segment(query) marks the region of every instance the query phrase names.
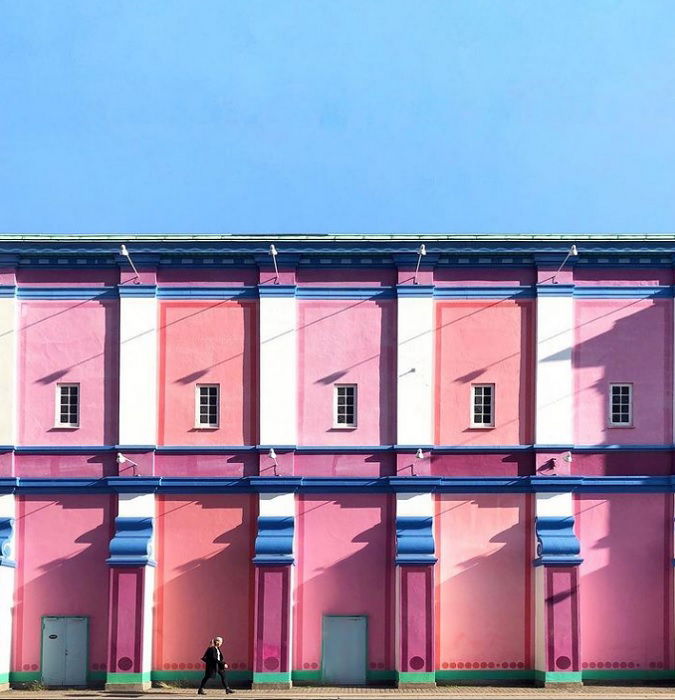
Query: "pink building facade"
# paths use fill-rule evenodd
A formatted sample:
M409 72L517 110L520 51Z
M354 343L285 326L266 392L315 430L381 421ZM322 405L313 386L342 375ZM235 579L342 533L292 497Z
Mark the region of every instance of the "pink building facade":
M571 683L675 680L674 516L675 244L669 237L451 236L134 236L0 239L0 625L9 632L0 638L0 682L140 689L155 681L199 681L207 640L222 635L233 684L274 687L301 684ZM118 250L125 242L135 267Z

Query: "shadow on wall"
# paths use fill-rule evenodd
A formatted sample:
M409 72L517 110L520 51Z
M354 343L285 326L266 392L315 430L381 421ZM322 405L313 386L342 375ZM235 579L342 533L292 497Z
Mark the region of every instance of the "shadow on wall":
M241 496L213 495L200 497L188 496L160 496L158 504L159 559L162 563L157 569L156 608L154 631L154 668L160 671L201 672L204 666L200 659L210 639L217 634L223 637L226 657L232 671L252 671L253 617L253 557L257 508L255 495L246 494Z
M293 669L317 672L321 666L322 620L324 615L363 615L368 617L368 662L370 671L393 669L394 638L393 629L394 612L393 585L394 507L392 496L384 494L378 495L351 494L338 497L319 494L301 497L296 522L297 553L294 622Z
M21 563L18 568L14 614L14 637L12 647L12 670L22 672L40 672L41 616L86 616L89 620L88 671L105 671L107 658L109 569L106 563L109 542L113 533L112 500L109 496L97 496L83 497L75 495L71 497L37 496L22 500L17 521ZM99 521L95 526L80 530L71 541L65 533L76 533L76 522L86 528L88 523ZM50 551L62 553L64 549L71 552L63 556L50 556Z
M520 670L532 668L532 613L531 602L533 568L532 533L532 518L526 494L486 494L478 496L448 495L441 496L437 506L436 549L439 560L436 566L437 594L437 668L447 671L476 670Z

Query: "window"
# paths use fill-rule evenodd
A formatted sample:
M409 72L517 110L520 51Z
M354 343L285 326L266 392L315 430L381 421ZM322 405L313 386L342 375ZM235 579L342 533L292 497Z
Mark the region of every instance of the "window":
M219 425L219 385L215 384L209 385L197 385L196 404L196 428L217 428Z
M494 384L473 384L472 389L471 412L471 427L482 428L489 428L494 427Z
M339 384L335 386L334 427L339 428L354 428L357 424L356 408L357 392L357 386L354 384Z
M56 419L55 423L56 427L60 427L75 428L79 427L80 384L57 384L56 399Z
M609 422L610 426L632 426L632 384L610 384L610 393Z

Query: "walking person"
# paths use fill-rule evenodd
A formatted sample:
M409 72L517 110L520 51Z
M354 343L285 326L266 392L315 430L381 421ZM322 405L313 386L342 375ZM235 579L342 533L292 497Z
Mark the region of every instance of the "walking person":
M213 639L201 659L205 664L205 673L199 687L198 694L202 695L206 694L204 688L208 680L216 674L220 676L223 686L228 694L235 692L228 686L226 669L229 665L225 662L221 648L223 640L219 635Z

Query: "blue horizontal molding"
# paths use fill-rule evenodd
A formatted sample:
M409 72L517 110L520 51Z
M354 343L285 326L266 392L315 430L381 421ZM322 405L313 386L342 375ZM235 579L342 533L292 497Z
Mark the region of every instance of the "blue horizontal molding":
M674 450L675 446L671 444L631 444L625 445L612 444L608 445L576 445L571 448L574 452L587 453L599 453L608 452L627 451L631 452L642 451L648 452L653 451L669 451Z
M252 561L256 565L288 565L294 562L293 552L294 518L290 516L259 516L257 520L257 535L255 541L255 554Z
M433 517L405 516L396 516L396 554L395 563L399 565L424 565L434 564L437 560L435 556L435 547L433 535Z
M396 298L396 292L394 288L390 287L318 287L298 286L296 290L296 298L303 300L369 300L392 299Z
M389 452L393 451L394 445L377 445L365 446L361 445L347 446L341 446L336 449L335 446L313 446L299 445L292 448L285 448L288 450L293 450L298 454L367 454ZM282 450L283 448L275 448L275 450Z
M222 300L257 299L259 295L257 287L246 286L234 287L198 286L190 286L188 287L158 287L157 292L157 297L161 299L171 300L200 299L207 300L211 299L216 300Z
M0 566L3 566L12 568L16 567L16 562L13 555L12 548L15 520L13 517L0 517Z
M560 284L541 284L536 286L536 295L539 297L572 297L574 293L574 285Z
M447 493L498 493L503 492L520 493L573 491L595 493L640 492L675 492L675 476L574 476L453 477L417 476L335 478L331 477L154 477L140 476L136 477L70 478L38 478L10 477L0 479L0 493L52 493L73 492L77 493L126 492L140 493L149 492L167 493L302 492L422 492L427 491Z
M408 298L409 297L433 297L435 288L433 285L418 285L412 284L410 285L398 285L396 288L396 293L398 297Z
M574 289L574 297L585 299L636 299L659 298L673 298L673 286L659 285L661 286L576 286Z
M110 542L109 549L110 557L105 561L112 566L155 566L156 562L152 557L152 551L151 547L154 525L152 517L129 517L117 516L115 520L115 533Z
M0 298L13 298L16 296L16 292L17 288L13 285L0 285Z
M259 297L295 297L296 293L296 285L277 285L271 284L269 285L258 285L258 293Z
M133 284L133 282L129 284L122 284L118 285L118 293L120 298L154 298L156 295L157 289L156 285Z
M474 299L497 300L517 298L532 298L536 295L534 288L530 286L472 286L460 287L454 286L443 287L435 286L433 295L436 299Z
M537 542L537 557L534 562L536 566L573 566L578 565L583 561L580 557L580 543L574 532L574 517L539 516L535 518L535 531Z
M16 454L61 454L65 455L78 454L89 454L114 451L117 449L116 446L109 445L95 446L56 446L52 445L46 446L30 446L22 445L13 447Z
M526 445L510 445L479 446L465 445L446 445L432 446L430 450L433 454L493 454L519 452L527 452L532 451L533 446L528 444Z
M32 300L91 300L114 299L118 298L118 287L17 287L17 296L19 299Z
M249 452L256 452L258 447L254 445L238 445L230 446L226 445L218 446L190 446L168 445L161 445L163 446L149 447L150 451L154 449L157 454L233 454Z

